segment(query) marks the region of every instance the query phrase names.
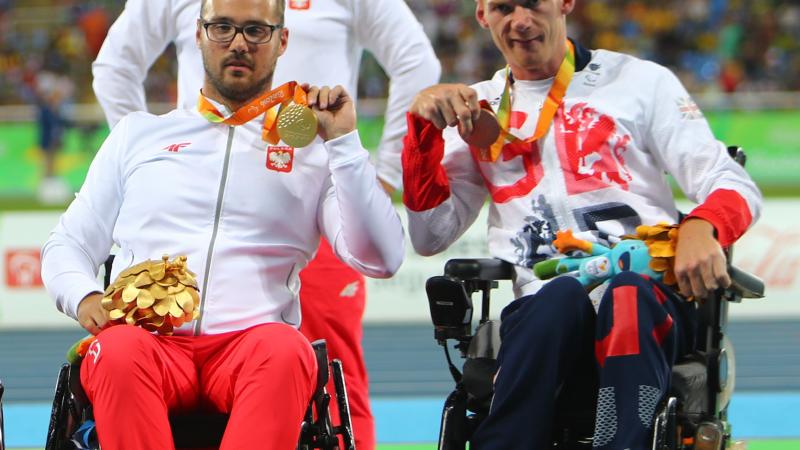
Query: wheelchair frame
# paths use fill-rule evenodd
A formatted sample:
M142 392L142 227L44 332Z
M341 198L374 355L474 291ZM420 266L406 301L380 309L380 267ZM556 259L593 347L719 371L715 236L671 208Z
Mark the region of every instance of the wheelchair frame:
M463 450L472 433L488 412L491 399L492 380L485 364L469 367L471 362L496 358L499 345L499 321L489 320L490 291L498 286L498 280L512 280L513 264L496 259L480 258L476 259L451 259L446 263L443 276L435 276L428 279L426 287L436 340L444 349L449 369L457 385L443 405L438 450ZM719 450L731 445L731 430L727 418L727 410L734 383L733 376L729 377L729 369L733 364L733 352L726 335L729 302L740 302L744 298L762 298L765 284L758 278L729 265L728 270L733 284L728 288L719 290L697 308L698 330L695 350L673 366L670 389L658 408L653 428L652 450ZM585 423L571 428L560 428L565 424L556 424L553 448L592 449L593 417L590 430ZM453 364L448 349L448 339L456 340L455 347L466 360L462 374ZM481 291L481 310L479 322L473 335L471 331L473 311L472 294ZM747 157L741 148L733 146L727 148L730 156L743 167ZM732 261L732 247L726 250L727 261ZM467 376L470 370L478 373ZM474 380L483 377L483 383Z
M336 359L328 363L326 341L321 339L312 343L319 369L316 384L316 388L302 422L300 438L297 449L302 450L320 449L327 450L340 449L339 439L341 435L344 450L355 450L355 444L350 416L349 405L341 360ZM73 441L73 436L81 424L93 419L92 407L87 398L80 381L80 364L64 363L59 372L46 440L45 450L74 450L79 448ZM228 414L199 412L169 416L175 448L200 448L218 446L221 440L228 421ZM340 425L333 426L329 410L331 395L325 387L329 379L329 370L321 370L329 367L333 374L336 399L340 414Z
M0 450L5 450L5 440L4 425L4 421L3 408L2 399L4 392L4 386L1 379L0 382Z

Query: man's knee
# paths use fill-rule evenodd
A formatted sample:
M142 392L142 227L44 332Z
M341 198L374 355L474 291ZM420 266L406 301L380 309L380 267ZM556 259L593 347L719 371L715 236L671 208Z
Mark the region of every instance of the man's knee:
M96 340L89 348L83 362L83 368L90 364L96 370L111 373L127 374L144 360L152 360L153 348L156 344L156 337L140 327L121 325L106 328L98 335Z
M504 310L502 319L501 334L505 338L510 333L527 335L522 340L538 339L543 336L550 337L568 330L573 331L590 325L586 322L593 318L592 306L583 286L574 278L565 276L556 278L548 283L536 294L517 299Z

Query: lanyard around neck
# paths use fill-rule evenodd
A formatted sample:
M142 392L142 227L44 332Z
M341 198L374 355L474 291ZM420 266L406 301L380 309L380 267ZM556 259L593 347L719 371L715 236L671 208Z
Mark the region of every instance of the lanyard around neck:
M227 118L203 95L199 95L198 110L202 116L212 123L221 123L232 126L237 126L248 122L261 114L265 114L262 130L262 139L274 145L280 141L275 124L278 112L275 106L279 104L284 105L292 101L301 105L307 105L307 94L295 81L291 81L263 94L246 105L240 108Z
M535 141L544 136L549 129L556 112L562 103L565 94L575 72L575 50L571 41L566 40L567 47L564 58L554 79L541 110L533 136L523 140L511 134L509 130L511 111L511 74L508 65L506 69L504 90L501 96L500 104L496 113L498 123L500 127L500 133L496 141L490 146L488 158L491 161L496 161L500 154L505 143L522 141L528 143Z

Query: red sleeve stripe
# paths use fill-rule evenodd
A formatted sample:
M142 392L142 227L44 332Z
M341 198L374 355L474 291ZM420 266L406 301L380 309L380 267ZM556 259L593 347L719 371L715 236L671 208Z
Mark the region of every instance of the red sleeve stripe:
M408 112L407 117L408 130L403 142L402 158L403 176L403 200L405 205L409 210L417 212L431 209L439 205L449 198L450 192L449 182L444 168L441 164L444 154L444 142L441 131L430 122Z
M726 247L732 244L745 232L752 222L752 216L747 203L741 195L733 190L719 189L711 193L703 204L696 207L686 218L700 218L708 221L714 226L717 232L717 239L722 246Z

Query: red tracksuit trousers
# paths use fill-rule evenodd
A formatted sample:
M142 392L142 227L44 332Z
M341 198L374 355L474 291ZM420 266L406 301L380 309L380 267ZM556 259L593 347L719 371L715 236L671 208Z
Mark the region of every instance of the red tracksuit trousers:
M82 363L81 381L93 406L100 444L104 450L174 450L167 413L201 409L231 414L220 450L235 450L263 448L291 450L297 447L302 419L314 390L317 370L314 354L309 342L294 328L284 324L270 323L235 332L200 336L157 336L135 326L114 326L101 332Z
M340 359L343 364L350 406L353 429L357 450L374 450L376 443L374 420L370 408L368 392L368 380L362 346L363 329L361 324L366 302L366 289L363 275L341 262L335 255L330 245L323 238L316 257L300 274L301 282L300 298L302 311L301 332L311 341L322 338L326 339L329 359ZM334 425L339 425L338 410L333 400L330 407ZM334 393L332 377L327 387L329 393Z

